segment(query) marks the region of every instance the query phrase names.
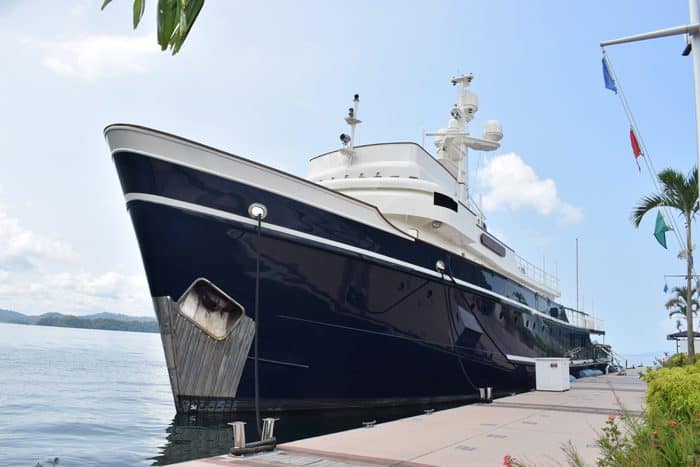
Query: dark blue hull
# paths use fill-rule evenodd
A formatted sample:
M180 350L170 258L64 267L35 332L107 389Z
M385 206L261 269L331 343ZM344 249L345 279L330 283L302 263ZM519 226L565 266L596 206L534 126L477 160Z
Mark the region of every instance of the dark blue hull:
M497 392L517 392L534 387L534 366L527 360L541 356L562 356L572 348L583 347L582 357L594 357L588 331L540 315L489 294L458 285L449 275L549 315L555 303L486 268L427 243L409 240L287 197L190 168L128 152L118 152L114 155L124 194L145 194L189 204L171 205L128 196L128 207L136 232L152 296L179 298L197 278L204 277L242 305L247 315L259 321L260 395L263 407L285 409L379 405L404 405L475 398L479 387L490 386ZM251 409L254 384L252 359L248 357L234 398L210 397L206 394L175 394L178 410L185 411L194 403L201 410ZM247 208L252 202L264 203L269 210L258 245L255 225L236 219L248 217ZM260 316L254 316L256 255L260 251ZM433 271L437 260L446 262L448 273L441 277L404 266L408 263ZM186 206L206 208L198 212ZM213 210L233 216L217 216Z

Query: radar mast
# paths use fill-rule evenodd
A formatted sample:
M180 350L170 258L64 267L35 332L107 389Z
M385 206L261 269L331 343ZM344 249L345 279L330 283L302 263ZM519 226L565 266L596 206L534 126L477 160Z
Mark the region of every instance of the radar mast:
M476 203L471 201L468 183L468 148L483 151L492 151L498 149L503 135L501 124L495 120L488 120L484 127L484 132L481 138L471 136L468 127L479 108L477 95L468 88L475 77L470 73L455 77L450 81L455 86L460 86L457 101L450 110L450 118L447 127L425 135L434 137L437 150L437 160L458 179L454 196L464 204L476 207Z

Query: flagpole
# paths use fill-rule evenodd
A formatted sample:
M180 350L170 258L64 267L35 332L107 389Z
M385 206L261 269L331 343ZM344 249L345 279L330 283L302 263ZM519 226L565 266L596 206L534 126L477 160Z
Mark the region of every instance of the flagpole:
M576 310L579 311L579 239L580 238L576 237Z
M698 168L700 168L700 34L697 29L688 33L690 42L692 48L694 79L695 103L696 127L696 141L698 161ZM690 20L692 25L696 25L700 24L700 0L689 0ZM699 192L700 194L700 177L698 177Z
M611 41L604 41L599 44L603 49L606 45L610 45L680 34L687 34L693 57L694 90L695 98L696 133L697 170L700 170L700 0L689 0L690 25L632 36ZM692 219L689 218L686 233L686 246L687 272L686 276L687 286L688 352L690 360L694 359L694 340L691 292L691 282L693 274L693 258L692 254L693 246L691 242L691 225ZM700 193L700 177L698 177L698 193Z
M696 125L696 147L698 166L700 169L700 0L689 0L690 24L621 38L612 40L602 41L600 43L601 48L608 46L651 39L676 35L687 34L692 48L694 83L695 103ZM700 177L698 177L698 187L700 193Z

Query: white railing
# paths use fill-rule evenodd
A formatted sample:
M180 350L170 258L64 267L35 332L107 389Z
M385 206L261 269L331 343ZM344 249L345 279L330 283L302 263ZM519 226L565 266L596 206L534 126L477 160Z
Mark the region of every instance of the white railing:
M559 291L559 276L547 273L543 268L537 266L518 255L514 253L518 270L519 272L533 281L542 285L551 290Z
M569 323L575 326L591 330L604 331L604 324L603 320L599 319L580 311L569 308L565 308L566 317Z
M480 205L476 202L474 200L470 195L467 199L466 207L470 210L476 215L477 219L477 224L483 227L485 220L485 216L482 210Z

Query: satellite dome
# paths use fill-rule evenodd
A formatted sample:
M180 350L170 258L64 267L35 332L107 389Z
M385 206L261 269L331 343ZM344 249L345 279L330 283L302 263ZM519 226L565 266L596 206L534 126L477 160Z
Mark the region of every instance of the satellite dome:
M484 133L483 135L485 139L496 142L500 141L503 137L503 133L502 126L500 122L496 120L488 120L484 126Z

